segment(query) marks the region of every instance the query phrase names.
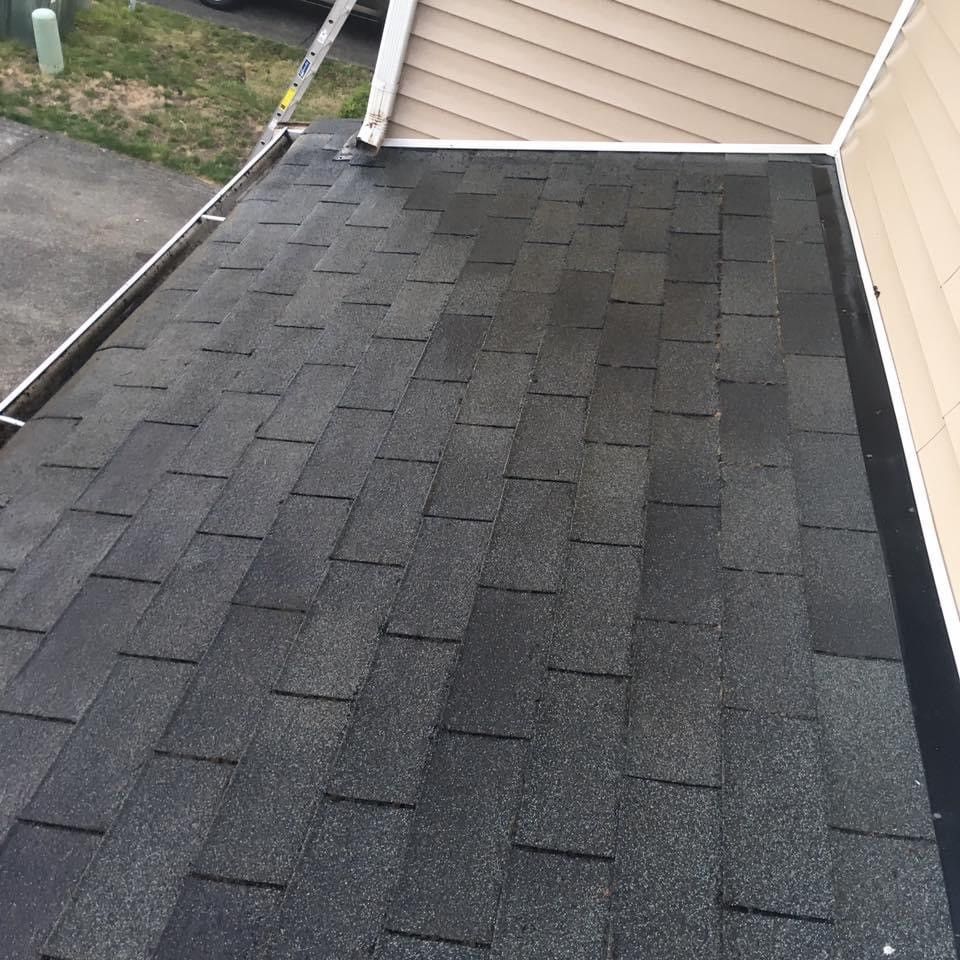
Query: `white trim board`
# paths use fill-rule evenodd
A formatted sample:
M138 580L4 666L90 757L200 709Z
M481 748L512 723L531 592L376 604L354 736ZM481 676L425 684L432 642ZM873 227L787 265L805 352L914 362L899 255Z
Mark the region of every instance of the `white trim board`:
M892 351L885 327L843 167L842 156L838 153L835 162L845 212L850 228L863 284L895 414L928 558L930 563L941 608L957 667L960 673L960 616L941 547L924 478L907 412L905 400Z
M835 156L832 144L791 143L785 144L747 144L643 142L611 141L496 140L388 138L382 143L385 148L483 150L582 152L674 153L682 154L811 155Z
M918 0L903 0L871 64L840 125L831 145L832 155L837 156L862 110L870 93L875 85L891 51Z

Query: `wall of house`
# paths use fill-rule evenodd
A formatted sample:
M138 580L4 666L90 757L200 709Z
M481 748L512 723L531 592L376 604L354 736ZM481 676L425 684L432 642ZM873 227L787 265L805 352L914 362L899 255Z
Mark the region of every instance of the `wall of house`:
M420 0L388 137L773 143L794 142L827 143L832 139L898 7L896 0L515 0Z
M908 22L841 154L852 201L879 299L938 532L955 594L960 598L960 96L960 4L955 0L922 0Z

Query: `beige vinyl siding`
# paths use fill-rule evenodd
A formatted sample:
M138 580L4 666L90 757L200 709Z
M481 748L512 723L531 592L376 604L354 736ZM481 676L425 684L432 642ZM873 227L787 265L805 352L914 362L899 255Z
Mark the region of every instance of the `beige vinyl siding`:
M881 294L879 301L937 529L955 593L960 597L960 181L957 177L960 142L960 7L957 0L921 0L890 56L841 154L872 277Z
M660 0L420 0L388 136L451 139L772 143L830 143L899 5L893 0Z

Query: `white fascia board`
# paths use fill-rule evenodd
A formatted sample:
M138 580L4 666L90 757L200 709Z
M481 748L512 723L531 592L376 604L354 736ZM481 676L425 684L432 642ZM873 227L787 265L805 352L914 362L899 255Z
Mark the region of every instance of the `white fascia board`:
M790 155L819 155L834 156L832 144L790 143L769 144L689 143L605 141L459 140L400 138L387 138L381 143L385 147L416 149L506 150L515 151L560 151L701 154Z

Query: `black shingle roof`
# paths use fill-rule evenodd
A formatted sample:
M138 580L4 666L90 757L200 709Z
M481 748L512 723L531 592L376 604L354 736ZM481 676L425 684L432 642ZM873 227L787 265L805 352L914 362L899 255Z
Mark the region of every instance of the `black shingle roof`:
M947 959L955 953L879 534L865 477L810 165L805 159L385 150L371 165L338 161L329 136L310 132L0 455L0 957L72 960L315 958L773 960Z

